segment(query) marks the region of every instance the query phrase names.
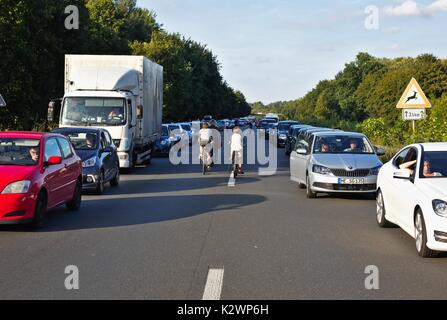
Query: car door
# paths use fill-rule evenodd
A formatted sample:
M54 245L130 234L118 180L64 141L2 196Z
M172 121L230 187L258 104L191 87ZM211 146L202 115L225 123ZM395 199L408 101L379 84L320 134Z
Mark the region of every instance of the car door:
M77 160L70 143L67 139L59 137L56 139L59 143L62 152L64 168L61 171L63 182L64 187L62 190L62 201L70 201L74 194L75 189L78 176L78 167Z
M108 131L103 131L106 140L107 148L111 151L110 154L110 179L113 179L116 175L116 174L119 169L119 160L116 148L113 143L113 141Z
M410 147L399 153L392 162L391 170L387 173L387 186L385 186L384 194L385 204L387 209L398 222L402 228L413 228L413 224L412 217L408 220L408 212L411 211L410 208L412 206L411 195L417 193L414 181L403 179L394 178L394 174L399 168L401 164L418 159L420 155L416 147ZM416 165L415 167L413 178L416 178Z
M291 154L290 161L291 176L292 180L302 183L305 183L305 172L306 164L309 158L309 149L307 143L303 140L299 140L295 145ZM301 154L297 152L299 150L305 150L306 152L305 154Z
M64 172L65 166L63 162L61 164L48 166L50 165L45 164L44 173L45 174L44 181L44 186L46 187L48 194L48 208L52 208L59 204L63 202L63 198ZM56 138L53 137L46 140L44 147L44 162L46 163L50 158L55 156L62 157L62 153Z
M112 154L110 148L108 148L108 142L106 138L105 134L102 130L100 136L100 155L101 161L103 165L104 175L105 181L109 181L112 177L113 172L112 172L115 165L112 161Z

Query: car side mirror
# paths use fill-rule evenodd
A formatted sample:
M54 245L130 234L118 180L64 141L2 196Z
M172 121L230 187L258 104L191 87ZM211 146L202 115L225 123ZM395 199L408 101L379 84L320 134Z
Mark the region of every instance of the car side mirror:
M297 151L296 152L301 155L307 155L307 150L303 148L299 148L295 150Z
M384 149L380 148L376 150L376 154L379 156L383 156L387 153L386 152Z
M139 120L143 119L143 107L142 105L138 105L136 109L137 115L137 119Z
M53 156L51 157L50 157L46 163L48 167L49 166L58 165L62 163L62 157L57 156Z
M395 171L393 175L393 178L397 179L410 180L412 179L412 175L410 170L408 169L400 169L396 171Z

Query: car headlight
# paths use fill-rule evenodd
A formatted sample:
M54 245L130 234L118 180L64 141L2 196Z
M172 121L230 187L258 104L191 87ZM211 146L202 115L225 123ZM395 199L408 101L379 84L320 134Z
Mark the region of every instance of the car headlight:
M446 202L442 200L433 200L433 208L436 214L442 217L443 217L447 218L447 202Z
M91 158L87 160L82 163L82 167L85 168L87 168L92 167L96 165L96 158Z
M28 192L30 188L31 182L32 181L25 180L24 181L20 181L11 183L7 186L5 188L2 193L3 194L24 194Z
M319 174L328 175L332 173L330 169L326 167L318 165L314 165L313 168L313 172Z
M168 144L169 142L169 140L163 139L164 140L160 140L162 141L160 142L162 146L164 146Z
M369 175L376 176L378 175L381 168L382 168L381 164L380 166L376 166L378 167L373 168L370 170Z

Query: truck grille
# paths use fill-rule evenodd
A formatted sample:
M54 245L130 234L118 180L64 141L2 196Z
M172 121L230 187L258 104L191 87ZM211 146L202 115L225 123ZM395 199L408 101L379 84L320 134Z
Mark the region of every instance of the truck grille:
M370 169L359 169L351 171L350 171L343 169L331 169L331 171L335 176L340 177L365 177L369 175Z

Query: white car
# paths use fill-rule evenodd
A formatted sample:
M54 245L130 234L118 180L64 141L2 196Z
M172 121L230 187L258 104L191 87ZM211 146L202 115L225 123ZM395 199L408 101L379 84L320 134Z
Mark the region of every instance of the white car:
M379 173L377 197L377 220L380 227L391 227L396 224L415 239L417 252L421 257L433 257L439 252L447 252L447 143L427 143L410 145L401 150L392 160L383 166Z

